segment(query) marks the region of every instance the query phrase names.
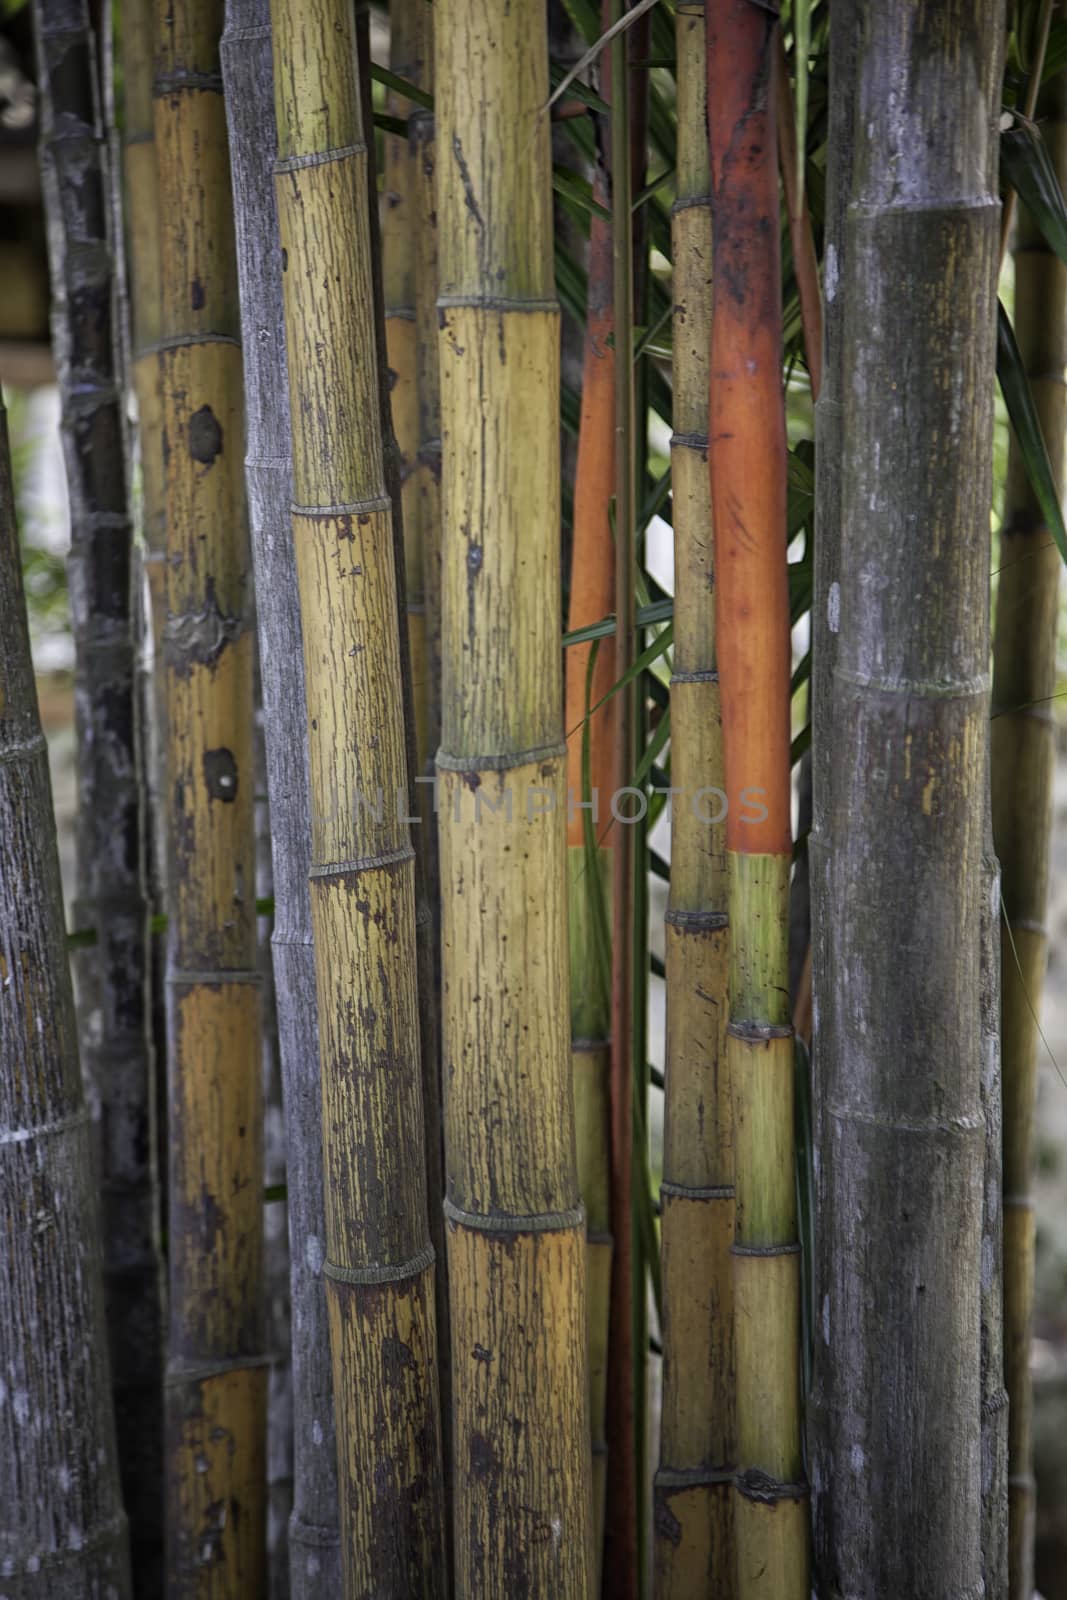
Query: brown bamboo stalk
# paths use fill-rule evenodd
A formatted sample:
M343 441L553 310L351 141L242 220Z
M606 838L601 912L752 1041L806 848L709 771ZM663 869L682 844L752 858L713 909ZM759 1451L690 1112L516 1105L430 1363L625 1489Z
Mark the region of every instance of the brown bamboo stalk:
M235 243L219 52L222 0L159 1L156 13L155 137L161 226L160 370L167 562L163 662L166 686L168 867L169 1185L170 1340L167 1374L167 1583L171 1596L258 1593L264 1583L266 1363L262 1353L262 1097L255 934L252 723L254 638L250 628L249 557L243 478L244 420Z
M725 791L719 685L715 651L714 573L708 439L712 234L706 122L706 50L704 4L687 0L677 11L678 184L673 216L674 301L672 482L675 549L674 659L671 685L672 781L678 791L672 809L670 900L666 920L667 1032L662 1223L664 1351L660 1461L655 1481L655 1595L666 1600L706 1593L726 1598L734 1593L733 1502L733 1305L731 1249L734 1233L732 1121L727 1050L729 928L727 864L720 795Z

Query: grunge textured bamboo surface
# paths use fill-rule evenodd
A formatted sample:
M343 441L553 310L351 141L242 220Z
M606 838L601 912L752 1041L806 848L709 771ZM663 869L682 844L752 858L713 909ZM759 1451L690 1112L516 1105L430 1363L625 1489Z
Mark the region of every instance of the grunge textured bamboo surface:
M694 1594L732 1595L734 1589L733 1508L733 1308L731 1247L734 1235L732 1118L727 1057L728 983L728 881L723 822L710 826L695 814L690 798L702 789L724 789L720 693L715 651L714 568L708 441L712 236L707 134L705 5L681 4L676 17L678 105L678 187L673 216L674 301L672 474L675 557L674 657L671 684L672 781L682 796L672 809L670 901L666 917L667 1031L663 1182L661 1186L664 1323L663 1395L659 1467L655 1478L656 1600L679 1600Z
M546 1593L575 1598L588 1593L592 1553L585 1311L584 1220L578 1196L567 1014L566 851L557 537L559 484L559 318L552 278L546 20L540 0L488 7L483 0L445 0L435 15L444 523L442 567L443 731L439 758L449 1259L454 1360L456 1589L466 1597Z
M980 1263L985 1125L979 996L985 754L989 708L988 561L995 285L998 241L994 115L999 79L997 6L933 8L895 3L842 11L858 30L854 126L841 134L853 151L837 294L842 294L840 521L836 590L815 620L817 649L828 629L836 635L828 717L820 732L833 756L815 767L830 780L817 794L819 836L812 854L821 906L831 908L815 973L818 1244L815 1350L815 1543L820 1593L982 1594L980 1439ZM946 94L969 105L969 119L943 120Z
M286 1187L289 1222L293 1405L294 1493L289 1528L289 1577L293 1600L341 1593L341 1560L332 1366L323 1268L325 1231L321 1099L317 1010L309 883L311 852L310 803L302 633L290 512L292 475L288 378L273 163L276 147L269 0L228 0L221 53L225 84L240 291L247 426L246 479L255 581L274 886L274 914L271 944L286 1131Z
M311 892L322 1061L327 1286L337 1414L345 1595L437 1596L446 1594L434 1304L434 1254L428 1239L416 978L414 861L406 819L407 782L392 515L384 468L370 237L368 160L361 118L354 14L341 2L276 0L272 7L278 152L275 181L282 251L293 443L293 531L303 619L312 806Z
M155 1081L148 1032L148 927L142 875L141 769L138 749L131 574L132 532L128 505L121 372L116 369L114 242L110 236L110 184L101 110L95 41L85 0L35 0L34 15L41 108L41 159L51 267L53 342L62 403L62 432L72 532L68 574L76 652L75 703L79 800L74 923L96 937L77 959L79 1036L82 1071L96 1104L95 1141L101 1191L105 1285L121 1472L135 1577L147 1593L161 1587L163 1424L162 1405L163 1317L156 1151Z
M111 1402L99 1228L89 1121L80 1076L47 751L38 715L25 609L6 420L0 406L0 724L0 1236L4 1241L0 1295L0 1350L5 1402L0 1413L0 1573L13 1600L74 1600L107 1595L129 1600L131 1588Z
M253 637L249 628L250 574L243 476L244 417L233 216L218 47L223 18L220 0L193 0L176 10L161 0L156 11L155 137L160 207L162 448L167 560L163 664L166 687L168 869L169 1191L169 1350L167 1372L167 1581L172 1597L259 1593L265 1577L265 1364L262 1354L262 1108L256 961L253 802Z

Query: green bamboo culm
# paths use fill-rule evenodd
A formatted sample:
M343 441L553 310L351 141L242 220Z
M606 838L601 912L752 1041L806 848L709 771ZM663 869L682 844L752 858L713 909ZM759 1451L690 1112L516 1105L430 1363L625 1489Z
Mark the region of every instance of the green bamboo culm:
M1001 1019L1003 1098L1004 1354L1009 1406L1009 1593L1012 1600L1028 1600L1033 1591L1034 1509L1030 1356L1034 1264L1033 1153L1037 1060L1041 1049L1038 1018L1047 961L1047 910L1055 734L1052 700L1055 691L1060 558L1029 483L1024 459L1013 437L1009 451L995 619L991 765L994 845L1001 863L1004 916L1001 955ZM1067 359L1067 269L1049 247L1024 205L1019 206L1015 251L1015 333L1041 425L1054 480L1062 494L1067 398L1062 377ZM1061 184L1067 184L1067 74L1060 72L1043 89L1037 107L1043 137Z
M733 1309L731 1248L735 1227L731 1106L727 1046L729 931L725 831L716 798L724 789L720 695L715 646L713 549L708 444L712 232L706 117L705 7L702 2L679 4L676 16L678 137L677 198L673 209L674 289L672 484L675 551L674 659L671 683L672 781L679 791L672 810L670 901L666 917L667 1027L662 1225L664 1366L660 1461L655 1480L655 1593L658 1600L679 1600L703 1592L726 1598L734 1593L733 1504Z
M343 0L276 0L272 7L278 158L275 170L289 363L293 464L293 530L304 635L312 816L311 889L321 1050L326 1214L325 1265L334 1376L346 1600L375 1596L439 1599L447 1594L434 1301L434 1253L428 1237L416 961L415 870L407 820L407 772L392 514L384 457L370 225L369 165L361 112L355 14Z
M440 358L443 447L442 641L443 725L438 765L443 916L443 1051L454 1417L456 1590L468 1600L527 1593L585 1600L592 1570L589 1419L585 1349L585 1241L577 1183L569 1033L559 559L559 312L553 284L546 16L541 0L486 7L483 0L445 0L435 8Z
M265 1581L265 1443L267 1366L263 1350L262 1241L262 1097L256 952L253 802L253 635L251 627L250 560L244 485L244 409L235 238L219 48L224 19L222 0L158 0L155 12L154 129L159 201L161 279L159 365L166 558L162 651L165 686L168 945L169 1346L166 1379L166 1517L168 1594L257 1593Z

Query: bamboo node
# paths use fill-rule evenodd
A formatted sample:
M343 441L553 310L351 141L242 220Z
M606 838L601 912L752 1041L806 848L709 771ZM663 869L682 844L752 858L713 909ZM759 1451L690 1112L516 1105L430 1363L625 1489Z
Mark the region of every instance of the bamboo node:
M732 1200L736 1197L734 1185L701 1186L689 1186L664 1179L660 1184L660 1194L673 1198L695 1201Z
M312 865L309 870L309 879L319 879L340 878L358 875L366 871L381 870L403 865L415 858L414 848L409 844L378 855L346 861Z
M728 913L713 911L692 911L669 908L664 917L665 925L693 931L714 931L726 929L730 926Z
M179 73L171 75L163 74L156 76L153 85L153 99L158 100L186 91L206 91L223 94L223 83L221 73L184 70Z
M324 151L298 154L276 160L273 169L275 176L280 176L289 173L339 162L353 156L367 155L366 143L360 142Z
M766 1042L777 1039L790 1039L795 1034L791 1024L774 1024L745 1020L729 1021L727 1028L727 1035L746 1042Z
M804 1482L781 1482L759 1468L751 1467L736 1476L735 1481L738 1492L747 1500L757 1503L771 1505L784 1501L802 1501L808 1498L808 1485Z
M166 1387L177 1388L187 1384L207 1381L213 1378L226 1376L230 1373L249 1371L270 1366L273 1358L268 1355L250 1355L208 1362L185 1362L179 1357L168 1362L165 1378Z
M424 1272L435 1263L436 1255L432 1244L428 1244L413 1256L398 1264L372 1264L362 1267L350 1267L326 1261L323 1266L323 1274L332 1281L352 1286L369 1286L403 1282Z
M799 1242L786 1242L777 1244L761 1245L746 1245L735 1241L730 1247L730 1254L741 1257L772 1258L801 1254L801 1246Z
M562 1232L585 1227L585 1210L582 1204L564 1211L517 1215L471 1213L458 1207L447 1196L442 1204L446 1221L452 1226L461 1226L477 1232L511 1234L528 1234L546 1232Z
M348 516L368 516L392 510L392 502L389 497L378 496L364 500L328 505L304 505L292 503L290 507L292 514L310 519L321 518L332 518Z
M548 760L560 759L566 756L566 744L562 743L512 753L490 754L468 757L453 756L439 749L435 758L437 767L442 770L461 774L491 771L506 771Z

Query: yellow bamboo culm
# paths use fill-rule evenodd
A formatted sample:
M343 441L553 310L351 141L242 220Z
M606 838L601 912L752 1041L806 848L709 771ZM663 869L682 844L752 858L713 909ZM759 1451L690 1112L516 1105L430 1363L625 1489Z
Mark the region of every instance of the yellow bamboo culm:
M198 1597L261 1593L265 1580L265 1445L266 1363L262 1353L262 1118L255 933L252 730L253 639L249 624L250 575L243 474L244 428L237 280L226 129L218 51L224 8L214 0L193 0L177 10L160 0L155 15L154 133L158 180L161 278L158 360L166 546L163 660L167 744L169 1132L169 1331L166 1488L168 1594Z
M386 490L373 305L367 151L359 96L354 8L343 0L274 0L272 11L279 158L275 169L283 270L293 443L293 528L304 635L312 810L311 892L321 1044L326 1210L325 1264L335 1385L346 1600L362 1597L442 1597L447 1594L434 1299L434 1257L427 1226L416 958L414 863L407 822L407 783L391 504Z
M418 547L412 556L421 580L423 651L421 659L421 680L413 658L414 691L421 710L418 720L420 773L431 775L441 732L441 631L440 608L441 510L441 429L437 310L436 120L432 110L413 107L410 115L415 211L415 303L417 412L414 513ZM418 86L432 95L434 78L434 11L429 5L418 5L419 34L414 51ZM423 825L431 828L436 825L425 803L419 807Z
M674 302L672 464L675 554L675 647L671 686L672 780L679 790L672 807L671 880L666 925L667 1031L662 1227L664 1359L660 1459L655 1479L655 1600L679 1600L705 1593L726 1600L735 1593L732 1480L736 1461L733 1414L733 1243L735 1223L732 1118L726 1032L728 1017L728 878L722 796L725 789L719 685L716 667L711 490L708 466L708 429L712 238L706 116L706 54L704 5L687 0L676 12L678 136L677 197L673 212Z
M443 925L443 1020L450 1298L454 1360L456 1589L468 1600L526 1593L586 1600L593 1568L585 1314L584 1218L578 1196L567 1006L565 753L561 712L559 517L559 312L553 290L546 15L540 0L487 7L482 0L442 0L435 17L441 405L443 429L442 738L438 759Z

